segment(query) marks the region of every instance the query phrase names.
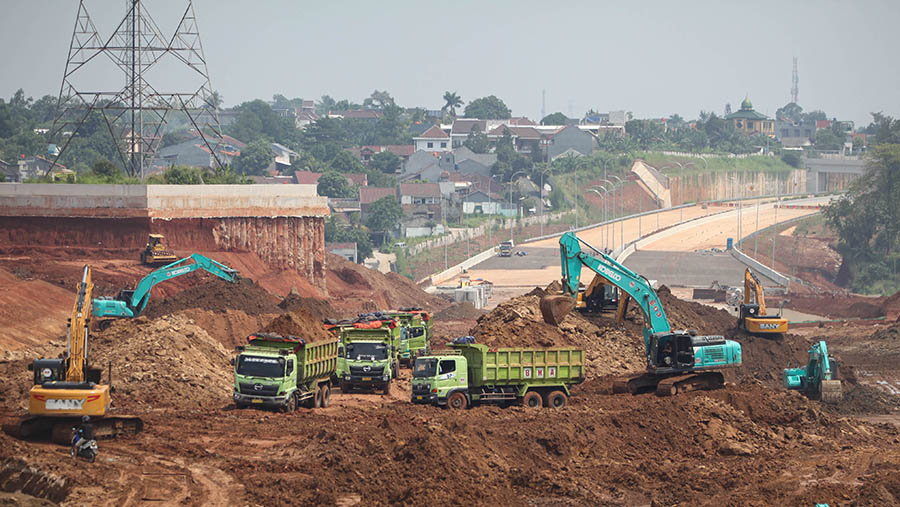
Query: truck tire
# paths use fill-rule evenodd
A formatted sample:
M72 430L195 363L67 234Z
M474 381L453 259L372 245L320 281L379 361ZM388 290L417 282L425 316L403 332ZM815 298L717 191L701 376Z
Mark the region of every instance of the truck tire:
M328 408L330 404L330 385L323 385L320 390L322 394L321 395L321 408Z
M295 413L297 406L297 398L296 391L289 396L287 401L283 407L283 411L289 413Z
M542 406L543 402L540 394L534 391L530 391L525 394L522 400L523 406L527 408L538 408Z
M318 386L316 386L315 391L313 398L313 408L321 408L322 404L321 405L322 395L322 389Z
M447 407L456 410L461 410L467 408L468 401L465 395L461 392L458 391L451 393L447 400Z
M383 389L383 395L387 396L388 395L390 394L391 390L391 381L388 381L385 385Z
M557 408L557 409L565 407L567 403L567 398L564 392L556 390L550 393L547 397L546 403L548 408Z

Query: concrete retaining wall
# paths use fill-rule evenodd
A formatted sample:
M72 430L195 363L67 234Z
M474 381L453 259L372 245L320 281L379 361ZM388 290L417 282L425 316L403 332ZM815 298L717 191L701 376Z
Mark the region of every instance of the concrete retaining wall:
M444 271L431 275L430 280L430 285L436 285L444 281L452 278L475 265L480 263L492 257L495 253L494 247L473 256L458 264L451 267ZM423 283L429 280L425 279L418 283Z
M326 197L317 196L316 185L87 185L2 183L0 187L0 216L112 217L189 218L220 217L295 216L324 216L329 214Z

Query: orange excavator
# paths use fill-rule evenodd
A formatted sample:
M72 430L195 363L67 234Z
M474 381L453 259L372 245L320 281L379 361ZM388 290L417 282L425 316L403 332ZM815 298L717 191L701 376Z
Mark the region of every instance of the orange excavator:
M54 443L69 444L72 428L80 423L82 416L91 416L95 433L98 438L114 437L121 434L135 434L142 430L143 424L140 418L129 416L111 416L109 412L111 400L111 364L105 384L101 381L102 369L89 367L89 327L92 310L92 292L91 267L86 265L71 316L68 321L66 352L59 357L35 359L27 368L33 372L34 384L29 393L29 415L19 422L13 431L21 437L29 437L49 432Z
M744 296L743 302L739 307L739 327L751 334L766 335L780 335L788 331L788 321L780 315L768 315L765 299L763 285L748 267L745 271Z

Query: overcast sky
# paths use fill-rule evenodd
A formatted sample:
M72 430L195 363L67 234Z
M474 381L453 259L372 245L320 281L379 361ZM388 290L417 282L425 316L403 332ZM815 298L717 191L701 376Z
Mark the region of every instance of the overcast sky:
M274 93L316 100L324 94L360 102L375 89L388 90L400 105L440 109L444 91L455 91L466 101L493 93L504 100L515 115L540 116L542 90L546 90L547 111L580 116L587 110L629 110L637 117L658 117L678 113L690 120L701 110L722 111L728 102L736 109L747 93L757 110L771 116L790 99L792 56L799 57L799 103L805 110L824 109L830 116L868 124L872 110L900 117L900 68L898 64L900 1L894 0L758 0L754 2L670 0L655 1L483 1L402 1L194 0L212 84L230 106L254 98L270 99ZM3 28L0 33L0 96L9 97L20 87L33 97L58 93L78 4L77 0L2 0ZM108 38L124 14L126 0L85 0L102 38ZM168 38L172 34L186 2L182 0L144 0L144 5ZM124 82L124 77L100 66L82 79L91 86L113 88ZM176 71L155 77L162 89L174 89Z

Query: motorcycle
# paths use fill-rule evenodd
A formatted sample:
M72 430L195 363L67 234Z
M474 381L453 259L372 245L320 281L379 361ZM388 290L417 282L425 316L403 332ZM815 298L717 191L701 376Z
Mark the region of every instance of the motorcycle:
M79 445L82 439L80 430L73 428L72 447L71 445L70 455L75 459L77 451L77 457L81 457L86 458L89 462L93 463L99 450L96 441L92 439L83 445Z

